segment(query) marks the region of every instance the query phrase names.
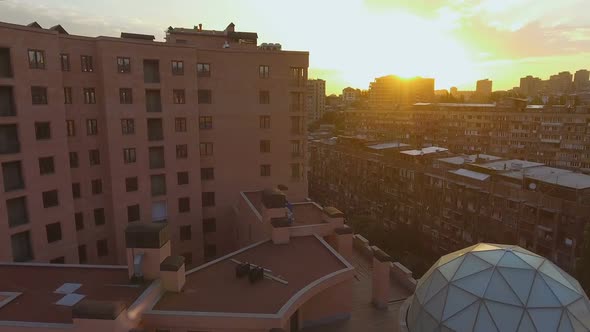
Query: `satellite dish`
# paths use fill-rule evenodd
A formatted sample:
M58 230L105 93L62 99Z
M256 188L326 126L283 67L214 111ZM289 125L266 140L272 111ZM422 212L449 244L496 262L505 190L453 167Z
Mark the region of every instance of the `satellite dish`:
M536 183L530 183L529 185L529 189L534 190L535 190L537 186Z

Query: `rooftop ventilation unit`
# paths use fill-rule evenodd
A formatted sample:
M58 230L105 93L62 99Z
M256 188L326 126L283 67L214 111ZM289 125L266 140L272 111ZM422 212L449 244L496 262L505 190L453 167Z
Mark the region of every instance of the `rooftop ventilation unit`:
M258 282L264 278L264 269L261 267L257 267L250 268L248 274L248 278L251 284Z
M247 275L249 275L248 274L250 270L250 264L246 262L247 263L242 263L236 266L236 276L237 278L241 278Z

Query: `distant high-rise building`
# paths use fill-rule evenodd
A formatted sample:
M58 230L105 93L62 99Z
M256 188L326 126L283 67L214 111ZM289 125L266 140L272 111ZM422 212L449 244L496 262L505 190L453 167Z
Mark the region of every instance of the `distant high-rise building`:
M491 95L492 91L492 81L488 79L483 79L485 80L478 80L476 84L476 94L479 96L483 97L487 97Z
M450 90L450 94L453 95L457 95L458 92L458 88L456 87L451 87Z
M563 94L569 92L571 88L572 82L572 74L569 72L561 72L556 75L551 75L548 84L548 92L551 94Z
M342 100L346 103L351 103L355 101L359 98L361 93L360 89L356 89L349 87L348 87L342 90Z
M587 70L583 69L577 71L574 76L574 87L575 91L580 91L586 89L590 87L590 72Z
M307 80L307 89L306 110L308 117L308 122L312 122L317 120L321 118L325 111L325 80L319 79Z
M405 104L409 104L417 102L431 102L434 98L434 83L436 81L432 78L427 78L417 77L408 79L404 79L393 75L376 78L370 85L369 94L369 103L371 108L391 108L396 105Z
M543 86L543 82L540 78L531 76L530 75L519 79L520 80L520 84L519 88L521 93L526 96L529 97L538 95L541 90Z

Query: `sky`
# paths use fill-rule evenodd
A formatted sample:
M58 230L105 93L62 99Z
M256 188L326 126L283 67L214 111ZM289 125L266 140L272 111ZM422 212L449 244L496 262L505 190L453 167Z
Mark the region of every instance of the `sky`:
M317 0L110 0L0 0L0 21L21 24L37 21L45 28L59 23L72 34L95 36L118 36L121 31L152 34L162 41L167 26L190 27L202 23L204 29L223 30L230 22L234 22L238 31L258 32L260 42L279 42L288 50L310 51L309 78L324 78L327 82L327 94L340 93L343 88L349 86L366 89L375 77L394 74L404 77L424 76L436 78L436 89L447 89L454 86L467 90L474 90L476 80L487 78L494 80L494 90L509 89L518 85L520 76L533 75L545 79L558 72L590 68L590 21L587 17L588 0Z

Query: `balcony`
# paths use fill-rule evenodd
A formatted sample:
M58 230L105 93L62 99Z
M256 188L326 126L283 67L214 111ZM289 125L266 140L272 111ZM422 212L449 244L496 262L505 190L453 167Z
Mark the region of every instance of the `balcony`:
M144 82L147 83L160 83L159 62L158 60L145 60L143 61L144 77Z
M156 141L163 140L164 138L162 122L162 119L147 119L148 135L148 140L151 141Z
M16 113L13 96L13 88L10 86L0 86L0 117L12 116L16 116Z
M12 68L10 56L10 49L6 48L0 48L0 77L3 78L12 78L13 76L12 72Z
M20 144L18 138L18 130L16 124L11 124L7 125L0 125L0 154L5 154L20 153Z
M161 99L160 90L146 90L146 111L149 112L162 112L162 106Z

